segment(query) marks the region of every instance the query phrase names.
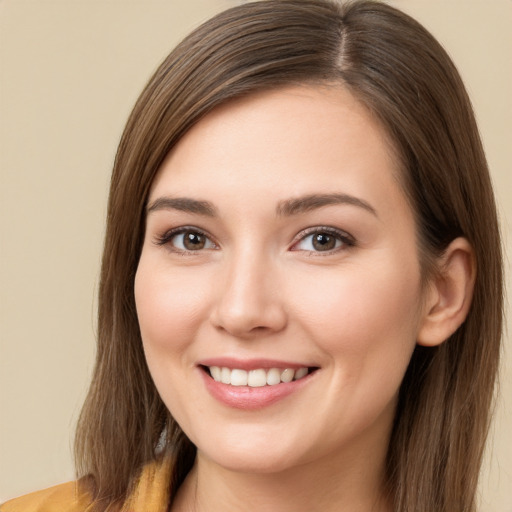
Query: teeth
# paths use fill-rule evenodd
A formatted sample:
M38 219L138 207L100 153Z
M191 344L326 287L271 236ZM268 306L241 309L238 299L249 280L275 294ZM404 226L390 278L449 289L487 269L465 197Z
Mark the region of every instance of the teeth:
M248 372L240 369L234 369L231 371L231 375L230 384L234 386L246 386L248 383ZM222 370L223 374L225 369L229 371L227 368L223 368Z
M256 369L248 371L240 369L232 369L225 367L209 366L211 376L215 381L236 386L263 387L267 385L271 386L283 383L288 383L294 380L299 380L309 374L308 368L304 367L294 370L290 368L281 369L277 368L265 369Z
M248 385L251 387L259 387L266 386L266 379L267 381L266 371L263 369L257 369L255 370L251 370L248 375Z
M215 381L220 382L221 380L221 370L219 367L213 366L214 367L210 367L210 372L212 376L212 377Z
M294 377L295 371L291 369L286 369L282 371L281 376L281 381L287 383L292 381Z
M304 377L308 374L308 369L306 368L301 368L295 371L294 380L298 380Z
M221 370L221 382L225 384L230 384L231 382L231 372L229 368L227 368L223 367Z
M280 383L281 381L281 372L278 368L273 368L267 371L267 384L270 385L275 385Z

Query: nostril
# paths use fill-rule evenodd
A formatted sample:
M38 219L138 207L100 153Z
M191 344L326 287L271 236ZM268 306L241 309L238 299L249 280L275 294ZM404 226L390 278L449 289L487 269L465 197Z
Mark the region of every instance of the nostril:
M269 327L261 326L257 326L252 329L253 332L263 332L269 330Z

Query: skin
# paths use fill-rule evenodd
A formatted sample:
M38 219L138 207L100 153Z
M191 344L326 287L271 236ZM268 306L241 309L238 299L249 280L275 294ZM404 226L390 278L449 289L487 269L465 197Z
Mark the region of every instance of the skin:
M167 157L150 191L145 240L135 282L136 303L148 366L163 401L199 451L194 467L181 488L171 510L349 511L391 510L383 492L384 464L400 383L437 295L422 287L413 213L401 187L393 152L380 125L354 97L341 87L300 86L262 93L218 107L189 131ZM198 362L211 357L260 358L294 362L318 369L298 391L264 408L249 411L228 407L208 394ZM203 249L185 250L181 235L170 236L168 231L185 226L207 235ZM320 206L304 206L285 212L291 201L313 195L343 195L344 201ZM323 234L326 227L341 231L333 250L324 251L313 246L310 227ZM168 198L186 198L209 203L210 212L186 211L190 203L169 203Z

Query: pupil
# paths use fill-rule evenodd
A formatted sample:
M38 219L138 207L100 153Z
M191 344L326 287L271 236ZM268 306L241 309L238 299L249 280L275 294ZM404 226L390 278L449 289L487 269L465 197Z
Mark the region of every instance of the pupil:
M187 249L191 250L195 250L202 249L205 244L205 238L203 235L193 232L186 232L184 238L184 245Z
M323 251L329 250L334 248L335 244L335 238L327 234L323 233L318 233L313 238L313 244L314 248Z

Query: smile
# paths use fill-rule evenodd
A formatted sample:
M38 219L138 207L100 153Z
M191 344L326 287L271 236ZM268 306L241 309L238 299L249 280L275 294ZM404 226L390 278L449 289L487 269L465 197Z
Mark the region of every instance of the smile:
M228 357L201 360L197 366L205 386L210 395L223 405L233 409L244 410L260 410L277 402L310 386L315 381L321 367L297 362L267 359L254 359L246 360Z
M289 368L271 368L267 369L263 368L253 369L248 371L243 369L214 366L206 366L205 369L215 381L234 386L262 387L267 386L275 386L284 383L289 383L295 380L299 380L310 374L310 368L304 367L295 369Z

